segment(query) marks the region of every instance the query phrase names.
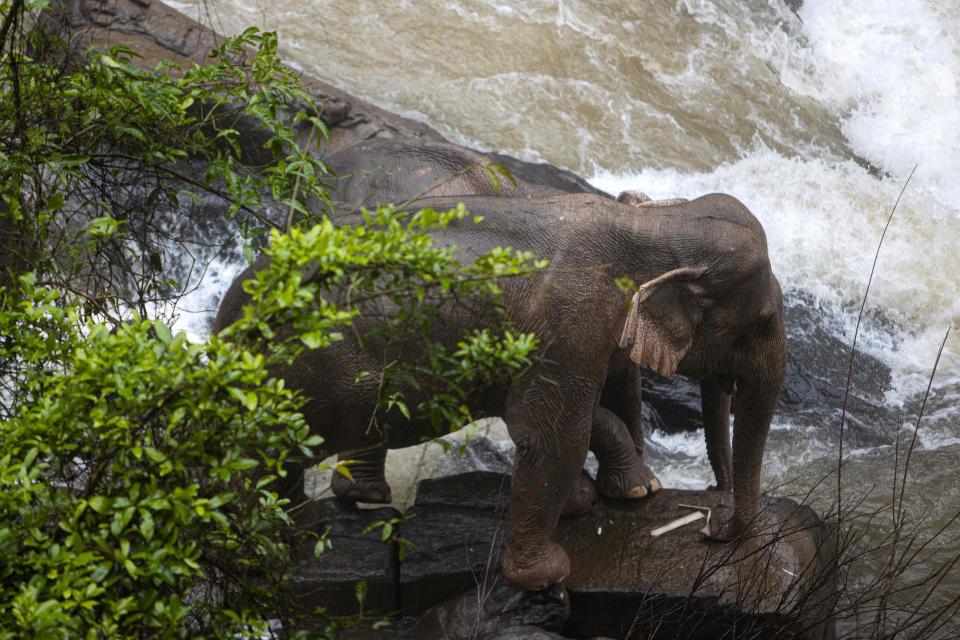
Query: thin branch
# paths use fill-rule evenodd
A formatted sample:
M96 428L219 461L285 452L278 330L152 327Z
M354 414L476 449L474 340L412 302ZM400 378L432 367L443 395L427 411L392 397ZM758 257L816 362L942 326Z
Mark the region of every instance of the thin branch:
M902 513L905 488L911 456L916 444L920 424L931 389L935 374L947 340L950 334L951 329L949 326L940 345L936 359L928 381L928 385L921 405L915 425L911 442L907 451L900 490L900 496L898 510Z
M838 510L842 500L842 486L843 440L845 420L849 395L852 379L852 374L857 341L863 315L882 245L898 205L918 166L916 164L904 184L889 215L875 253L873 262L857 319L849 360L847 378L844 392L839 433L837 473L837 496Z
M23 0L13 0L7 15L4 16L4 20L0 29L0 52L5 47L8 34L11 28L18 18L18 15L23 11Z

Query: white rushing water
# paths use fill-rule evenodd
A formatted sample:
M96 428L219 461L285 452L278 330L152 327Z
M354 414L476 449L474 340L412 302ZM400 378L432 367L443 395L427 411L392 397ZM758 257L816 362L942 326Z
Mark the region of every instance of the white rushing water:
M282 52L296 67L392 110L428 122L451 140L572 168L604 190L639 189L654 197L693 197L717 190L736 195L755 213L767 230L774 269L785 287L807 290L840 319L839 330L849 343L883 225L910 172L916 167L880 252L859 345L891 366L895 377L887 401L900 405L924 390L943 334L960 316L960 281L956 253L960 236L960 4L917 0L806 0L796 16L779 0L686 0L650 4L572 0L509 3L495 0L426 0L400 3L273 0L185 0L176 6L228 33L250 24L280 31ZM953 446L960 440L960 430L949 400L960 390L960 332L950 338L934 384L935 412L920 434L928 447ZM198 292L206 309L223 281Z

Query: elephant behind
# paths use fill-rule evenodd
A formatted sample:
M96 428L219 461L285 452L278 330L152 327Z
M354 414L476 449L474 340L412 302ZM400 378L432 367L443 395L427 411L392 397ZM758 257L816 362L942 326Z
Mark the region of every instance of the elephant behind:
M354 144L329 155L323 159L335 176L330 180L331 195L341 210L391 203L402 203L416 198L453 195L482 195L530 198L564 194L560 189L515 178L511 181L490 168L494 163L488 156L450 144L417 140L393 139L373 139Z
M569 557L550 537L581 468L593 432L606 415L599 401L610 375L642 363L667 376L679 373L702 381L710 461L723 453L720 442L711 443L711 433L725 433L731 391L737 390L737 413L732 447L734 518L714 529L714 537L727 540L746 532L757 513L761 462L766 437L783 380L786 356L782 295L768 259L765 233L757 220L733 197L716 194L638 215L635 208L593 195L581 194L532 199L477 196L423 199L410 206L448 209L462 201L473 214L483 216L481 224L459 222L432 234L439 245L457 245L465 262L499 245L530 251L550 264L531 278L514 278L503 283L503 299L508 319L518 330L535 332L542 342L533 363L518 380L469 399L478 415L503 415L516 449L503 572L511 583L536 590L569 574ZM327 438L327 454L346 450L406 446L430 434L429 423L377 408L379 374L384 362L404 354L384 352L382 346L363 347L350 337L330 348L307 353L284 375L288 384L303 391L308 400L303 411L312 429ZM441 333L450 340L491 322L491 318L453 308L442 317ZM248 270L229 288L215 323L219 329L237 318L247 298L239 283L252 274ZM617 283L628 279L639 285L629 305ZM413 407L426 398L412 390L406 400ZM367 429L374 414L378 430Z
M560 196L570 193L566 189L516 178L509 179L488 169L494 162L488 156L451 144L419 140L377 138L361 142L330 154L325 160L334 177L330 180L331 196L336 205L335 219L364 207L371 208L378 204L401 203L425 196L457 196L480 195L505 198L526 198ZM644 443L641 416L641 384L639 367L630 367L612 374L605 386L603 399L596 413L591 445L599 463L596 486L602 496L618 499L638 499L660 489L659 481L643 461ZM340 497L365 502L390 503L391 493L384 475L385 448L368 448L344 452L341 458L353 460L351 479L335 474L332 485L333 492ZM540 171L536 179L550 178ZM649 197L641 204L636 201L637 206L649 205ZM570 507L575 513L583 505ZM568 183L566 188L579 188ZM520 169L530 169L521 163Z

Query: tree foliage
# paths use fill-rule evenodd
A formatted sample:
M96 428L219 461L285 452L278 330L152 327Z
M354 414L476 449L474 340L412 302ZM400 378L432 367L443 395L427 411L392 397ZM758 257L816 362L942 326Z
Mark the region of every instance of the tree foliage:
M337 225L328 216L323 163L311 152L326 131L310 95L276 58L276 35L249 30L221 45L208 65L142 70L133 52L119 48L80 56L42 26L43 1L12 0L0 3L0 389L0 637L252 637L272 632L268 620L280 620L289 635L300 628L302 613L290 608L285 504L271 488L287 457L322 450L322 434L311 434L299 410L303 400L273 374L306 349L322 349L344 338L367 299L390 300L400 312L376 329L383 338L416 341L424 357L392 367L384 387L384 404L429 415L438 426L467 421L464 387L519 372L537 343L533 335L487 330L464 335L455 346L433 341L429 330L446 300L480 299L495 306L500 278L526 275L540 265L528 254L500 248L467 265L459 263L454 248L434 246L429 232L452 223L473 223L466 210L405 212L379 208L355 224ZM217 223L237 231L249 248L266 245L271 261L246 285L252 303L231 328L198 344L169 328L177 300L190 276L177 266L192 239L183 233L200 200L219 206ZM410 384L429 384L440 391L421 407L407 407L401 389ZM260 131L255 148L241 134L240 119Z

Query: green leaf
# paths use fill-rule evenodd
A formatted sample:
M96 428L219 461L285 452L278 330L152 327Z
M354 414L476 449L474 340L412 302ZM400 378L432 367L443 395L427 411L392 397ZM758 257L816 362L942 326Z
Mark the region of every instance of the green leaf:
M87 501L87 503L91 509L98 513L103 514L109 511L112 505L112 500L104 496L94 496Z
M153 538L155 527L153 516L151 515L149 511L142 510L140 511L141 521L139 526L139 530L144 539L149 541Z
M108 67L120 69L123 68L121 64L108 55L102 54L98 57L101 63Z
M165 323L160 320L154 320L152 324L154 330L159 340L165 344L170 344L173 338L170 328Z
M109 216L101 216L90 221L87 229L87 233L94 238L103 239L111 238L118 230L120 222Z

